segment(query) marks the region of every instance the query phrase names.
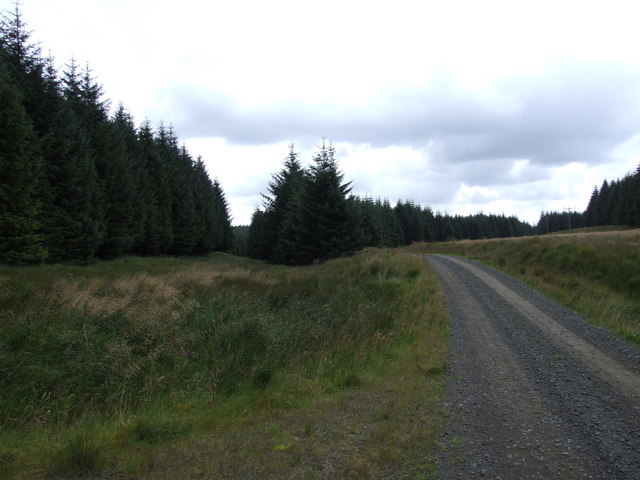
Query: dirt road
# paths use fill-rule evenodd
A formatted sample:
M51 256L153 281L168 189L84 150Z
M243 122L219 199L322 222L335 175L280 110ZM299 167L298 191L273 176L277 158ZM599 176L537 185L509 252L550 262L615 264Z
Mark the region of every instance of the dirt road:
M441 479L473 479L477 478L510 479L640 479L640 351L534 292L519 282L492 269L456 257L430 255L426 258L441 279L452 319L449 377L444 407L449 417L439 465Z

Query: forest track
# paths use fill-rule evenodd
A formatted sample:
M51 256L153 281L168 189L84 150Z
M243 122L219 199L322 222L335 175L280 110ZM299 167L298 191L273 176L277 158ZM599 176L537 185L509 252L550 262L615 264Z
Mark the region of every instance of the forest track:
M452 320L449 368L444 407L448 421L442 444L439 469L442 479L494 478L499 479L640 479L640 351L604 330L590 325L583 319L538 294L516 280L488 267L456 257L428 254L427 259L441 280Z

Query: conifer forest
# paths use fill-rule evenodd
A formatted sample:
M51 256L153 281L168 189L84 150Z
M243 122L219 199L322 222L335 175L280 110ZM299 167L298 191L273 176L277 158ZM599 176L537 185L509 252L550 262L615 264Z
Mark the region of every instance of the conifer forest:
M98 259L112 259L126 254L149 255L189 255L229 249L232 239L229 210L221 184L210 179L201 158L194 159L180 142L171 128L161 125L155 130L147 121L138 126L122 104L110 115L110 102L104 99L102 88L87 65L81 66L71 59L63 72L56 72L52 58L43 57L40 49L33 42L17 7L15 13L4 15L0 33L0 262L15 264L58 262L86 264Z

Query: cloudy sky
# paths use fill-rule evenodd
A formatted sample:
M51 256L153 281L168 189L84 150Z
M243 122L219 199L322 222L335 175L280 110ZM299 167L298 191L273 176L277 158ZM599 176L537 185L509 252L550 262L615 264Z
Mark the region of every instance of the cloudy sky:
M115 107L121 101L139 123L146 118L154 125L170 122L193 156L203 155L211 176L219 178L229 200L235 224L247 224L272 173L280 169L292 141L306 164L324 136L334 144L341 166L356 193L395 200L406 198L451 214L502 213L535 223L541 210L584 209L594 185L636 169L640 161L640 5L635 1L516 1L431 1L181 0L21 0L23 16L45 52L50 50L60 67L72 57L90 65ZM0 0L3 10L12 8L13 1Z

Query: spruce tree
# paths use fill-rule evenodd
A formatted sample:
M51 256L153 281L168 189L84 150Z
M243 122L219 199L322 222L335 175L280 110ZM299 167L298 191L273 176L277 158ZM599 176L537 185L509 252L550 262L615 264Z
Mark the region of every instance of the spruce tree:
M11 81L4 61L0 57L0 262L16 264L37 263L42 261L45 257L39 219L41 205L38 195L38 191L42 165L37 146L37 140L21 101L20 93Z
M19 89L23 94L23 100L29 103L29 90L30 86L29 78L32 73L41 74L42 63L40 56L40 49L30 41L32 31L28 30L19 8L19 4L16 2L14 12L4 12L0 21L0 46L9 74L16 82Z
M599 192L596 186L591 195L589 202L585 211L587 226L593 226L597 225L597 214L598 206L597 206L599 199Z
M284 168L278 173L273 176L268 188L270 196L265 197L266 205L264 214L265 228L265 234L266 259L275 263L285 263L288 256L288 245L295 239L295 228L287 219L291 220L296 218L300 203L300 193L304 176L304 171L298 159L299 154L293 150L295 145L291 144L289 154L285 161Z
M140 207L136 190L135 175L135 166L138 159L136 134L132 119L121 105L110 122L106 124L107 142L110 148L102 154L101 171L105 197L105 234L97 254L102 258L115 258L130 252L139 237L139 231L137 227L137 213Z
M632 185L631 193L633 197L630 207L631 211L630 216L630 224L637 227L640 227L640 164L631 179Z
M217 179L213 179L212 198L213 215L216 222L213 234L213 249L221 251L229 250L232 246L233 241L231 225L231 218L229 212L229 205L227 201L222 187Z
M381 213L374 203L373 199L369 197L362 198L354 197L350 197L351 206L359 223L365 245L381 247L384 246L383 239L383 222Z
M80 120L73 111L63 105L58 113L53 132L57 140L51 147L45 167L47 185L42 217L45 240L49 255L48 260L53 262L90 263L94 261L96 252L101 240L101 226L95 217L94 203L98 181L98 177L92 157L90 140Z
M73 58L59 79L51 58L42 59L39 48L30 41L31 33L26 27L16 2L15 11L3 15L0 24L0 157L0 260L15 263L38 262L47 251L49 262L89 263L97 257L110 258L133 252L149 255L201 252L228 248L231 244L231 229L227 202L220 184L209 179L201 161L194 163L185 148L179 149L177 139L171 130L161 129L155 136L147 121L138 131L129 115L122 107L109 119L109 102L103 99L103 91L87 64L83 71Z
M205 253L218 250L227 250L232 247L233 239L229 209L222 187L217 180L211 181L208 175L202 158L198 157L194 165L194 191L195 209L198 217L197 234L197 241L195 249L196 253Z
M193 188L193 160L187 151L184 145L181 149L178 145L178 140L172 128L166 128L161 125L157 134L158 152L167 168L169 184L171 195L171 217L173 236L173 242L169 249L170 254L187 255L192 253L198 240L198 221L196 211Z
M172 199L170 187L168 169L158 150L158 144L148 121L144 121L138 132L140 151L139 187L145 208L142 242L137 246L137 252L143 255L158 255L166 253L173 243L173 228L171 215L172 211Z
M355 217L347 200L347 196L350 191L350 183L343 183L343 174L339 171L333 146L327 146L324 141L314 159L308 174L304 179L300 197L300 205L296 213L294 229L294 240L285 246L287 254L286 262L293 264L306 264L352 254L363 246L363 238Z
M198 223L196 231L196 243L194 249L195 252L201 254L216 250L215 237L215 232L218 227L218 222L214 206L215 202L213 184L207 173L205 165L201 157L198 157L193 168L193 186L195 210L198 218Z
M265 225L264 212L257 207L252 214L247 241L247 255L251 258L264 260L263 259L267 258L267 250L268 248L265 240L267 237L265 234Z

